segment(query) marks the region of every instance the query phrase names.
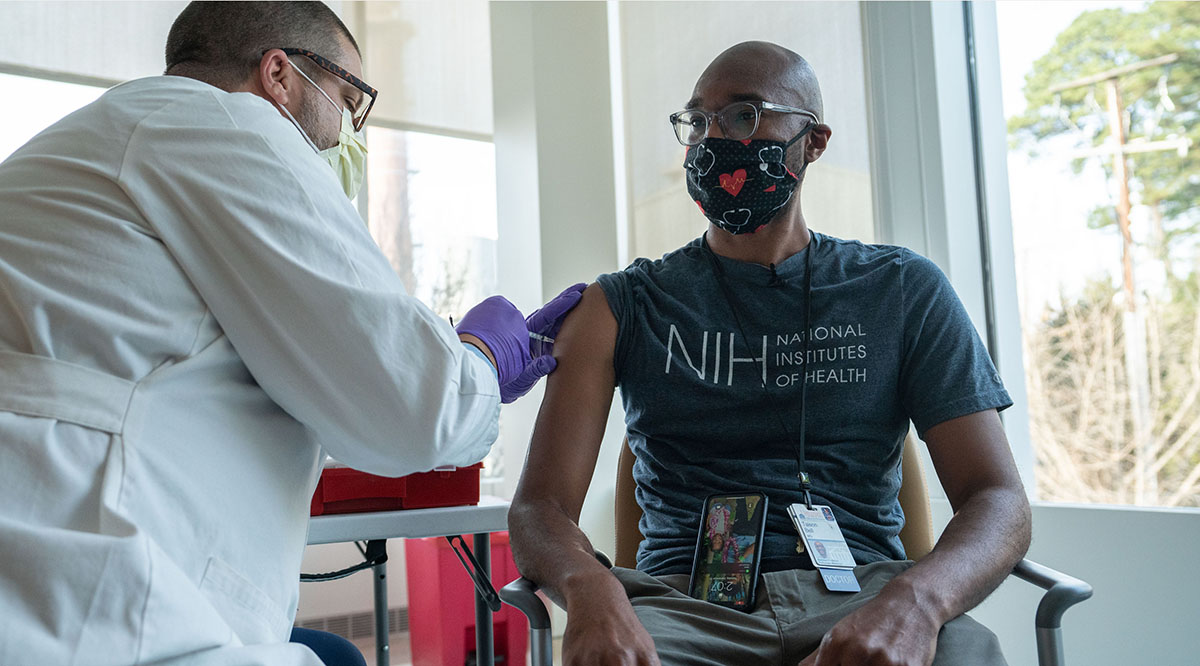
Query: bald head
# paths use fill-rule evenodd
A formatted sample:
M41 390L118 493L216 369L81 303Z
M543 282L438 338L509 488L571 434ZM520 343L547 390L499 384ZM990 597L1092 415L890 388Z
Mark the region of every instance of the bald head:
M760 139L790 144L798 139L802 142L785 151L784 162L788 169L804 178L806 165L815 161L824 153L833 131L824 121L821 93L815 72L806 60L791 50L769 42L752 41L738 44L724 51L711 62L696 82L692 98L686 105L686 109L698 109L714 114L737 102L768 102L811 112L819 121L814 125L806 114L788 110L762 110L755 131L748 139ZM707 126L708 138L725 138L720 118Z
M745 100L764 100L779 104L803 108L813 112L824 123L823 106L819 84L815 72L805 59L791 50L770 42L750 41L737 44L724 51L713 60L697 80L689 107L704 107L715 111L729 103Z

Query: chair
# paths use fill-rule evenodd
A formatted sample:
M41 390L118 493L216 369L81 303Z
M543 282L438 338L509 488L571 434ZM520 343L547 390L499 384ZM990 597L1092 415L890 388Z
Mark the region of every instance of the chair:
M1063 666L1064 658L1061 636L1061 618L1068 608L1091 597L1094 591L1088 583L1024 558L1011 574L1046 590L1034 615L1039 666ZM915 445L916 439L910 434L905 443L902 458L903 484L898 496L907 520L900 537L909 559L918 560L933 549L933 527L926 479ZM616 481L614 515L616 534L615 564L627 568L635 567L637 549L642 539L638 526L642 512L634 497L635 482L632 473L635 458L626 440L620 453ZM552 666L552 637L549 613L537 593L537 583L520 577L498 592L503 601L517 608L529 618L531 630L531 666ZM597 558L610 567L614 564L602 553L596 552Z

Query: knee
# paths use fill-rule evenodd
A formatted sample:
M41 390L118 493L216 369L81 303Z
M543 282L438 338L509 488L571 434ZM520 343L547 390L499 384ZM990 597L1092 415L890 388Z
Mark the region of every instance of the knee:
M971 664L975 666L1007 666L1007 662L1003 656L998 637L988 628L969 617L964 615L946 624L940 632L933 666L947 666L963 664Z

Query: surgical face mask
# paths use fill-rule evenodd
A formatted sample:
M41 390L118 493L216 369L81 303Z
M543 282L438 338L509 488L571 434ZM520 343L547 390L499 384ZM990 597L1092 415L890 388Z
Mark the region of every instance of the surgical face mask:
M794 174L785 165L786 150L810 131L814 125L810 124L789 141L755 140L742 141L719 138L709 138L687 150L684 164L688 191L706 217L716 226L732 234L752 233L770 222L790 201L807 163L800 170L800 174Z
M365 171L366 147L359 133L354 132L351 112L347 109L343 109L338 141L337 145L317 153L328 162L338 178L347 197L353 200L362 186Z
M353 199L361 188L365 171L365 162L367 150L361 134L354 131L352 115L349 110L338 105L299 68L293 65L294 69L307 81L317 89L328 102L341 112L341 122L337 144L325 150L320 150L288 110L281 106L285 113L300 130L305 139L318 155L328 162L340 182L347 197Z

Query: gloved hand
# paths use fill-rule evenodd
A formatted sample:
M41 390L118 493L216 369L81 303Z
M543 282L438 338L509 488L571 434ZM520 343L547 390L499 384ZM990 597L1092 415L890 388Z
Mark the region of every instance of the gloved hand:
M550 356L553 348L554 341L566 316L579 302L586 287L586 283L578 283L566 289L544 306L530 315L525 321L530 334L530 349L533 357Z
M529 348L533 360L518 377L508 384L507 390L514 400L528 392L539 379L547 375L556 368L557 362L551 355L555 339L567 314L578 304L587 285L582 282L566 289L544 306L533 313L526 320ZM501 386L502 399L505 394L506 386Z
M522 314L512 303L502 296L492 296L479 303L468 311L456 327L457 333L473 335L481 340L488 348L495 360L502 402L509 403L527 391L517 393L507 390L507 386L522 375L531 364L532 359L529 349L529 337Z
M536 359L531 352L532 341L530 333L536 333L545 338L551 338L557 334L567 313L577 304L586 285L580 284L571 287L523 321L519 310L503 296L494 296L486 299L468 311L456 328L457 333L474 335L488 347L496 361L502 403L507 404L526 394L538 380L554 370L556 362L549 354L549 348L539 344L539 355Z

